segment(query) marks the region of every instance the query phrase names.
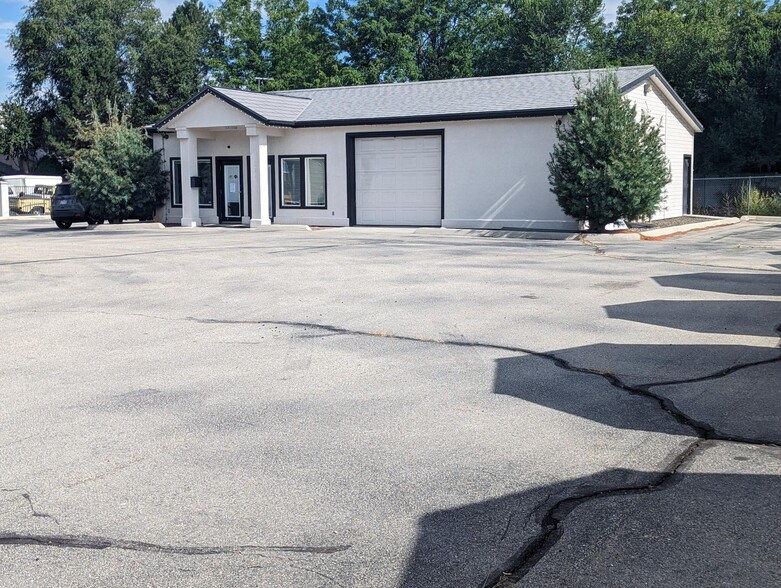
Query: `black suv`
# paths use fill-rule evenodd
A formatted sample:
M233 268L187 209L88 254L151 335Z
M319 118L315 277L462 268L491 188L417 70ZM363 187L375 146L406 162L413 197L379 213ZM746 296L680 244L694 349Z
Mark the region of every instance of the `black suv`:
M60 229L69 229L74 222L86 222L91 225L102 224L105 219L90 212L76 197L71 190L70 182L64 182L57 185L52 199L50 217ZM108 219L109 223L120 223L124 220L131 219L137 219L141 221L148 221L153 219L154 211L148 211L132 212L122 217Z
M50 217L60 229L65 229L70 228L73 222L88 222L88 224L96 224L96 220L92 219L88 214L84 207L71 192L71 186L69 182L64 182L57 185L52 200L50 211Z

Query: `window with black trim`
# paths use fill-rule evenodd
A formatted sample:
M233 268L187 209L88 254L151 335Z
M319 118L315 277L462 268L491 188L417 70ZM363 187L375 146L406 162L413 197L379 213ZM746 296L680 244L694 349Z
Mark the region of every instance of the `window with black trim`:
M312 156L279 156L281 189L280 204L281 208L325 208L327 204L326 191L326 155L314 155Z
M208 208L213 207L214 203L213 186L213 177L212 162L211 158L198 158L198 174L202 181L202 185L199 189L199 207L204 208ZM175 207L182 207L181 158L171 158L172 204Z

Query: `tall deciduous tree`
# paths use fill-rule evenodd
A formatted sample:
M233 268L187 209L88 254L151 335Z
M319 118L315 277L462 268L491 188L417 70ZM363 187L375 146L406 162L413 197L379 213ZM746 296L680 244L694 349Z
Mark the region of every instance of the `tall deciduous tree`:
M762 0L679 0L674 3L669 0L630 0L619 8L616 30L615 59L623 65L652 63L658 67L705 126L705 133L696 137L695 159L698 174L724 175L748 172L781 172L781 73L778 66L781 43L780 10L777 4L768 8Z
M71 154L76 146L75 123L88 120L93 109L109 100L125 108L129 103L138 55L160 15L151 0L32 0L9 40L13 55L13 64L17 76L15 90L18 95L25 98L35 113L35 124L43 146L63 159Z
M474 76L476 62L485 47L490 45L489 33L493 24L492 19L500 8L494 0L358 0L354 3L332 1L327 7L332 11L338 8L344 17L334 25L335 35L340 41L340 47L348 64L357 70L368 83L438 79Z
M559 204L565 213L581 221L588 221L590 230L598 230L619 219L632 220L653 215L661 200L663 187L670 181L669 168L660 133L649 115L643 112L639 116L634 106L622 95L616 74L609 73L597 79L590 87L583 89L577 80L579 92L574 112L556 131L558 142L555 146L549 164L551 186Z
M210 11L198 0L186 0L176 8L168 21L159 27L157 32L142 48L135 80L133 102L133 122L138 125L148 124L159 119L183 103L201 88L208 76L208 57L216 48L218 32Z
M257 0L223 0L215 10L214 15L219 31L218 45L209 62L212 77L220 85L239 88L254 88L258 77L271 77L270 65L264 54L262 23L262 3Z
M488 53L488 61L481 64L481 69L487 73L511 74L569 70L605 66L608 60L609 37L602 14L603 0L508 0L497 18L496 43L492 51Z
M23 104L19 101L5 101L0 106L0 153L9 157L17 166L22 173L29 173L29 161L35 157L35 138L33 132L33 121Z
M264 27L264 54L270 65L270 76L274 79L265 84L265 89L282 89L332 86L355 83L360 80L352 69L341 63L337 56L339 48L328 32L329 19L325 11L320 6L310 10L308 0L265 0L264 5L265 12Z

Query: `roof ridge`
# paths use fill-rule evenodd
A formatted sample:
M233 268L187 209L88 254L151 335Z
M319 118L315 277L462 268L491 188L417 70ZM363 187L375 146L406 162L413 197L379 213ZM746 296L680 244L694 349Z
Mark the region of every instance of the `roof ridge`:
M302 88L291 90L265 92L265 94L284 95L291 97L300 98L300 96L296 96L289 94L284 94L284 92L316 92L328 90L353 89L361 88L402 86L449 83L462 81L467 82L471 81L528 77L547 76L606 71L611 68L607 67L586 69L544 72L534 72L519 74L506 74L487 76L478 76L432 80L425 80L402 82L392 82L346 86L333 86L314 88ZM655 66L648 64L646 65L623 66L612 68L618 70L641 69L655 69Z

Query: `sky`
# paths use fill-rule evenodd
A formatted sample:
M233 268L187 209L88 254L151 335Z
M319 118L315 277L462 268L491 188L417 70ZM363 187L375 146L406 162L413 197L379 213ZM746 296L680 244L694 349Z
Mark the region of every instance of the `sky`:
M0 0L0 102L9 94L9 87L13 80L13 72L11 68L12 54L7 45L8 36L13 30L17 22L23 17L26 0ZM168 17L181 0L155 0L155 4L160 10L164 18ZM605 19L613 22L619 0L605 0ZM313 4L324 4L323 0L309 1ZM213 2L204 2L208 5Z

